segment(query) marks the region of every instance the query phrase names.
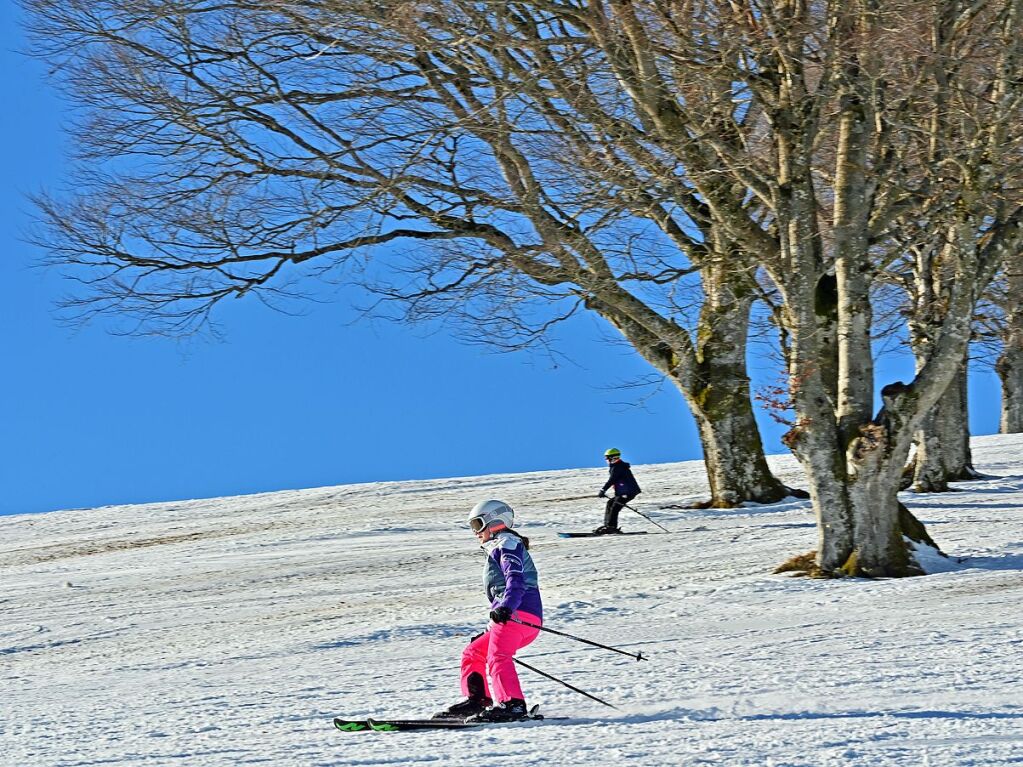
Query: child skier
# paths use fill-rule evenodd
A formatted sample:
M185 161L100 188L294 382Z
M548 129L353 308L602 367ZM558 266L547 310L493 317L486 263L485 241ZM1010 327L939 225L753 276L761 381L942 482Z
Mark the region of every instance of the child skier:
M543 622L537 571L528 552L529 540L512 530L515 514L511 507L498 499L479 502L472 510L468 521L486 553L484 583L490 604L490 624L487 631L473 639L463 651L461 666L461 688L467 698L438 714L436 718L452 718L483 722L503 722L527 718L527 709L513 660L514 653L534 640L540 631L514 621L520 620L539 625Z
M606 491L613 486L614 490L614 496L608 500L605 508L604 523L593 531L597 534L618 534L622 532L618 525L618 518L620 510L630 501L639 494L641 490L631 471L630 464L621 459L621 452L616 448L609 448L604 454L609 466L609 478L597 496L601 498L607 498Z

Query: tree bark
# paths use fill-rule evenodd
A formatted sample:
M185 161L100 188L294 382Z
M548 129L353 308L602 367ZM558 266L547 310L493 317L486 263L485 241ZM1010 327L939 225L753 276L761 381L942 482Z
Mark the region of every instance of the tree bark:
M685 394L698 424L712 497L706 505L721 508L734 507L746 501L773 503L789 495L791 490L774 477L767 464L752 404L746 358L748 345L749 319L754 297L748 286L728 273L728 265L716 262L703 269L705 300L701 311L697 333L697 356L698 372Z
M1006 325L1003 335L1002 352L997 361L995 368L1001 382L1002 394L1000 433L1023 433L1023 300L1023 269L1017 268L1007 275L1007 293L1009 306L1006 307Z
M786 437L806 469L818 525L818 546L810 574L820 576L898 577L920 575L922 571L906 547L904 537L937 548L920 523L898 500L899 475L910 448L912 431L906 420L912 418L914 392L912 387L899 383L884 388L885 406L872 422L861 426L843 453L840 446L845 442L838 437L838 422L824 420L820 428L796 428ZM805 564L794 569L806 570Z
M856 547L841 569L845 574L872 577L896 577L924 574L911 557L903 539L904 532L900 518L900 505L897 497L899 475L910 445L909 433L901 425L894 427L882 416L880 422L861 428L860 435L849 448L849 462L851 471L850 496L853 513Z
M1001 381L1002 393L1002 399L1000 423L1000 433L1005 434L1019 433L1023 432L1023 346L1012 349L1008 348L1004 349L996 364L996 371Z
M775 478L767 464L750 397L749 381L743 360L736 359L734 365L717 364L705 367L694 390L683 391L697 422L711 494L710 500L697 505L702 507L731 508L746 502L772 503L799 491L792 490ZM734 357L744 356L744 344L734 350Z
M981 475L972 467L967 401L968 364L965 360L939 401L925 418L915 437L916 453L909 469L912 473L912 488L914 492L949 492L949 482L977 479Z

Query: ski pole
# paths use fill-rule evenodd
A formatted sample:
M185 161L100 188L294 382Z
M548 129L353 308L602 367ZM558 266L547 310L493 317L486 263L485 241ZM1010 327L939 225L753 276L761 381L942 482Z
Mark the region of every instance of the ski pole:
M627 504L622 504L624 507L633 511L646 519L650 522L658 527L666 533L670 533L671 531L655 521L645 514Z
M617 707L564 681L542 671L532 666L517 658L512 659L518 664L540 675L557 682L582 695L604 705L618 710Z
M634 658L638 661L648 659L642 656L642 652L636 653L631 653L618 648L612 647L589 640L563 632L548 628L544 626L525 621L513 617L509 620L516 623L550 633L565 637L570 638L583 643L619 653Z

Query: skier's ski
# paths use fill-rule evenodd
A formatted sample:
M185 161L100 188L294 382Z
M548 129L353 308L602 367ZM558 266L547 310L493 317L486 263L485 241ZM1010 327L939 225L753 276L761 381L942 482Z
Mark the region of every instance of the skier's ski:
M521 720L491 723L483 722L468 722L458 719L433 718L429 719L398 719L390 720L371 718L352 720L337 718L333 720L336 728L343 732L351 732L374 731L378 732L409 731L439 729L463 729L479 727L488 724L513 724L519 721L542 721L545 717L538 713L539 705L531 707L527 717Z
M390 720L369 718L358 720L350 720L335 718L333 723L337 729L343 732L351 732L374 731L381 732L438 729L461 729L481 726L482 723L467 723L461 720L427 719Z
M621 536L638 535L648 534L648 531L631 531L627 532L609 534L590 532L559 532L557 536L564 538L606 537L612 538Z

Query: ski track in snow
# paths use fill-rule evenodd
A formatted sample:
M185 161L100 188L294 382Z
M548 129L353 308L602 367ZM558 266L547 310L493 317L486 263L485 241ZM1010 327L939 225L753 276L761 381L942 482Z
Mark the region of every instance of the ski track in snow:
M816 529L807 501L730 510L663 509L701 499L706 485L699 462L635 467L645 491L633 505L678 533L666 536L626 510L622 523L653 534L625 538L559 539L556 530L588 530L600 522L603 502L593 497L606 474L600 469L345 486L217 499L0 517L0 766L9 767L109 765L323 765L751 765L777 767L1023 765L1023 608L1023 437L1001 436L974 439L975 465L988 476L948 494L902 496L951 559L927 577L876 581L819 581L770 574L782 560L815 547ZM527 699L561 720L461 732L342 734L332 728L332 716L426 716L459 698L458 669L462 645L485 625L481 556L463 521L470 506L488 496L510 501L533 544L550 627L644 653L651 660L642 663L547 634L520 653L525 660L620 707L615 712L521 668ZM798 487L800 474L792 458L775 456L771 463L784 480Z

